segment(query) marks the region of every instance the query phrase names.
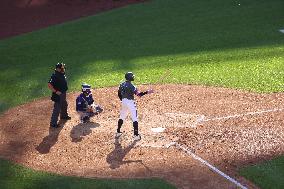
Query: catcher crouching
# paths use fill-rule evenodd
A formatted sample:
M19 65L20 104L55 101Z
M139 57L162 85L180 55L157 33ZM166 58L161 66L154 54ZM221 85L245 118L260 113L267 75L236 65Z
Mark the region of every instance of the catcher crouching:
M76 99L76 110L80 116L80 119L81 123L86 123L90 121L90 118L94 116L95 115L97 115L103 111L103 110L100 106L95 104L94 101L91 90L91 85L85 83L83 84L82 85L82 92Z

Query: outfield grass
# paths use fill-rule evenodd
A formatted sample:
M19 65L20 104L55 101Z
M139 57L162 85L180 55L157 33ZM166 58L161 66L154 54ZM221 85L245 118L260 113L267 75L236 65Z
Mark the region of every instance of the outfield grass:
M132 188L139 189L174 189L175 187L171 185L160 179L130 179L126 180L96 179L91 179L75 177L67 177L54 174L31 170L21 166L12 163L2 159L0 162L0 188L3 189L29 189L27 188L34 189L38 188L41 189L134 189Z
M284 158L283 156L270 161L269 161L259 165L255 165L244 168L240 170L240 174L253 182L261 188L266 189L283 189L284 187L284 162ZM278 171L281 170L283 171Z
M1 71L0 80L0 111L36 98L49 95L46 85L55 63L62 61L66 63L69 68L68 72L70 91L79 90L81 82L85 81L99 87L117 85L123 78L123 73L129 70L134 71L137 76L137 83L155 83L168 67L172 70L172 76L163 82L172 83L183 83L230 87L260 92L278 92L283 90L284 75L283 71L284 67L284 35L277 30L284 27L283 0L252 0L241 2L240 7L237 1L217 0L207 1L191 0L157 0L127 7L60 25L24 35L0 41L0 67Z
M200 84L201 85L220 86L266 93L283 91L284 79L284 35L277 30L284 28L283 0L253 0L243 1L213 0L209 1L201 0L153 0L148 3L138 4L78 20L20 36L0 41L0 82L0 113L11 107L30 101L36 98L50 95L47 83L54 66L58 61L62 61L68 65L67 74L71 91L79 90L81 82L88 82L96 87L115 86L122 80L126 71L133 71L137 76L136 83L157 83L160 77L167 69L171 69L171 75L162 82L169 83ZM283 170L279 170L279 174L283 174Z

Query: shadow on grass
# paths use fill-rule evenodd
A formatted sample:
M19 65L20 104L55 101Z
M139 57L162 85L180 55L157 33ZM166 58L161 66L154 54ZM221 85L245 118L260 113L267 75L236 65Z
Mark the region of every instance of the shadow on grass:
M66 189L64 188L73 189L81 188L104 189L131 189L133 188L142 189L146 188L151 189L173 189L176 188L161 179L131 179L127 180L111 179L96 179L84 178L65 176L54 174L49 173L41 171L35 171L22 166L0 158L0 189L20 189L24 188L39 189L50 189L59 188Z

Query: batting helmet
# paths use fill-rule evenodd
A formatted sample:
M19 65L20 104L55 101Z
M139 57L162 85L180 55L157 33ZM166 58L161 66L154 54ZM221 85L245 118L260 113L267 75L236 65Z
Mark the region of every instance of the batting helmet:
M128 81L134 81L134 79L135 75L131 72L127 72L125 75L125 79Z

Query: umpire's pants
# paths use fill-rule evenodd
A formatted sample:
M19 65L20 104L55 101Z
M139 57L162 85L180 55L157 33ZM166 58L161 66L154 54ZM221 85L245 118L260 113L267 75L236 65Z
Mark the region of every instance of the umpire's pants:
M56 125L58 120L59 115L60 113L60 117L63 118L68 116L67 109L68 105L66 99L66 93L62 93L60 96L60 101L56 102L54 102L54 106L52 114L51 119L50 125Z

